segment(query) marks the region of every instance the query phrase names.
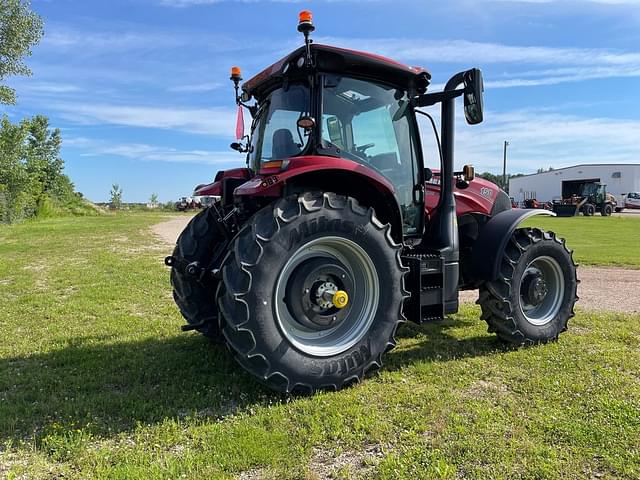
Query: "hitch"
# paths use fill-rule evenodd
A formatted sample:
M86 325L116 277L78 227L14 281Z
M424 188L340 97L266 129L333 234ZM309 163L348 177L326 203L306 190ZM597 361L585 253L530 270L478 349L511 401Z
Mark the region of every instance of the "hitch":
M175 268L180 272L195 278L200 282L209 278L214 279L220 279L220 269L213 269L209 270L201 266L199 262L196 261L192 262L188 262L181 257L167 256L164 260L165 265L169 267Z

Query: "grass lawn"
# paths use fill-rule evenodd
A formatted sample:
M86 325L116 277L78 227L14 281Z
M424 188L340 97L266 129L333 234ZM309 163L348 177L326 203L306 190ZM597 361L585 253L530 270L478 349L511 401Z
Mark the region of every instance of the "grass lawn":
M600 265L621 266L640 268L640 215L632 215L605 217L597 215L593 217L580 216L564 218L552 217L534 217L525 222L526 225L535 226L554 231L566 239L570 248L574 250L574 257L577 262L584 265Z
M264 389L235 365L223 347L213 345L199 335L179 333L182 321L171 299L167 270L160 261L170 250L156 243L146 227L167 218L155 213L41 221L0 229L0 478L101 478L120 479L233 478L244 472L244 478L396 478L640 478L640 316L579 313L558 343L520 350L503 350L479 318L479 308L470 305L443 323L424 326L405 325L399 333L399 347L387 355L383 372L348 390L302 398L281 397ZM638 234L638 220L592 219L544 220L545 225L567 236L581 263L618 263L639 266L638 243L624 244ZM612 236L608 251L590 246L591 239ZM579 232L583 224L594 230L590 236Z

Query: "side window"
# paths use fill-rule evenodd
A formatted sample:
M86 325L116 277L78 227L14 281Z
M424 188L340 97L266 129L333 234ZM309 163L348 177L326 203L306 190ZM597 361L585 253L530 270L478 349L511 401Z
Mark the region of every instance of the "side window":
M365 152L370 158L382 154L395 154L395 163L398 163L399 157L398 147L391 116L387 105L373 110L363 112L353 118L352 122L353 130L354 148L359 151Z
M297 126L297 121L300 115L299 112L287 110L275 110L272 114L265 128L264 137L262 148L262 160L269 160L286 158L300 154L306 142L304 138L300 138L301 133Z

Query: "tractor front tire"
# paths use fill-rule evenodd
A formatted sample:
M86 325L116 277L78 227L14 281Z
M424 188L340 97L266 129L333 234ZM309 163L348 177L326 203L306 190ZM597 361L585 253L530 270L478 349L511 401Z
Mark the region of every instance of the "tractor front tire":
M173 297L181 313L190 325L196 326L196 330L212 340L221 341L222 337L219 329L218 310L216 303L216 293L218 281L208 276L202 279L187 274L183 269L173 266L171 271L170 278L173 289ZM227 242L217 226L217 220L211 209L207 208L195 215L188 224L178 238L173 254L174 258L180 258L189 263L197 262L203 267L207 268L215 255L220 255L221 249L225 249Z
M613 207L611 204L607 203L602 206L601 213L602 216L611 216L611 215L613 211Z
M408 295L404 288L404 277L408 269L401 264L400 246L391 238L390 225L382 225L371 208L364 208L355 199L331 193L308 192L284 198L256 213L235 238L223 263L218 303L223 320L222 329L228 345L241 366L271 388L279 392L309 394L319 390L337 390L360 381L368 371L381 368L383 354L395 346L394 334L403 320L402 305Z
M501 340L512 345L532 345L556 340L561 332L566 331L568 320L574 316L574 305L577 300L577 287L578 283L576 267L572 257L572 253L566 246L564 239L560 239L552 232L548 232L535 228L520 228L514 232L503 254L498 279L481 285L478 303L482 310L482 318L489 324L489 332L495 332Z
M584 216L592 216L595 214L596 210L595 206L592 204L585 204L583 208L583 212Z

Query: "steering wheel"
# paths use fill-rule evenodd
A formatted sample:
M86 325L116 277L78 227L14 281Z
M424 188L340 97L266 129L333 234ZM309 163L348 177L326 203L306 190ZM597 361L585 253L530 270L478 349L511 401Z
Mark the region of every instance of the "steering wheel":
M357 146L356 148L356 151L364 154L366 151L366 150L375 146L375 143L369 143L361 146Z

